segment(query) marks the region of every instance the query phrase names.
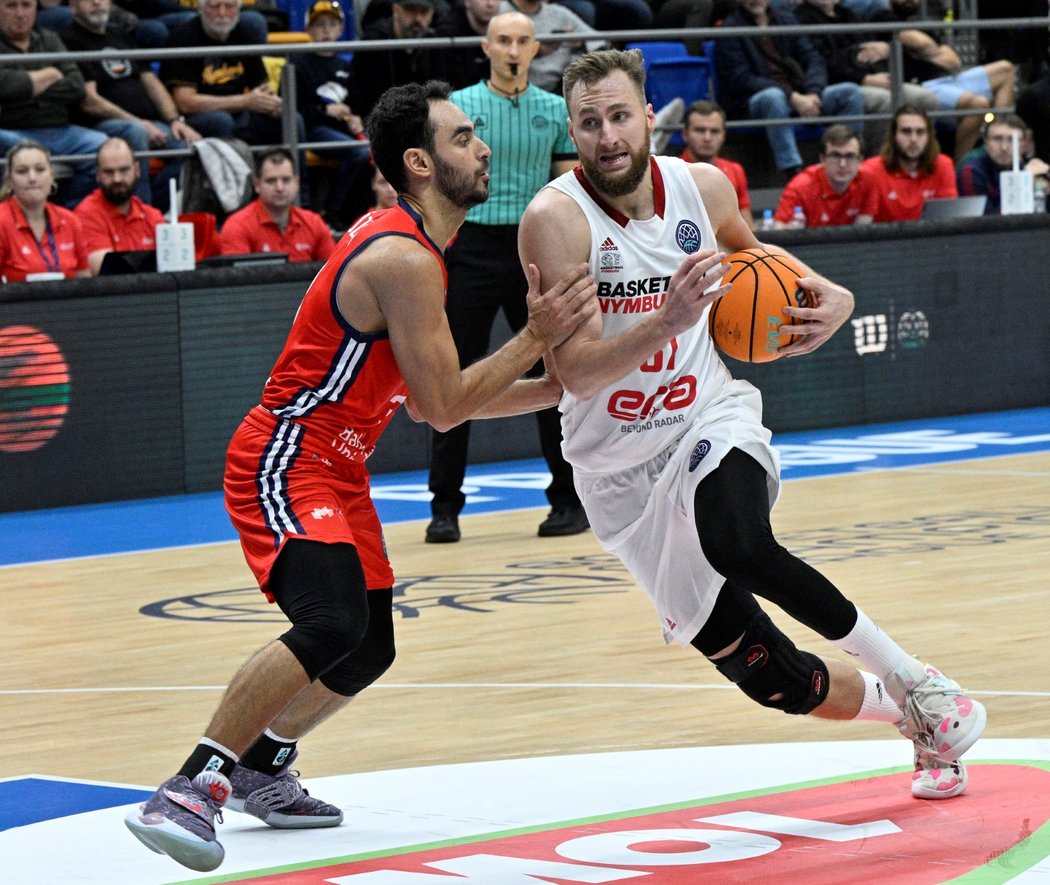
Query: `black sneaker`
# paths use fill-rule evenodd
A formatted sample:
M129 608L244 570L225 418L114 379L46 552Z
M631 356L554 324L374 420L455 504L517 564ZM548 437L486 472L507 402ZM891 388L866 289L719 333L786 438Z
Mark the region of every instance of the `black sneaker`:
M451 543L458 542L461 536L457 517L453 515L435 515L427 527L425 538L425 543Z
M538 537L546 537L567 536L581 533L589 529L589 521L582 506L577 506L560 507L552 509L545 520L541 523L538 529Z

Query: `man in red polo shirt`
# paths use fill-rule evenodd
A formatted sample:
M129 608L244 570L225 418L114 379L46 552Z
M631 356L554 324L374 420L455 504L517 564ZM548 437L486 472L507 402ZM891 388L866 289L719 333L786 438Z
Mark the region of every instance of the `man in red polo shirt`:
M740 164L719 156L726 138L726 113L715 101L699 100L690 104L685 113L681 133L686 146L679 157L687 162L703 162L713 164L727 176L736 191L740 212L750 229L754 229L754 221L745 170Z
M162 214L155 208L134 195L139 178L139 165L129 144L121 137L111 137L101 145L96 155L96 180L98 187L82 200L74 209L83 231L91 275L98 275L105 254L112 251L121 252L156 249L155 225L165 222Z
M796 227L796 207L802 207L806 227L834 226L871 223L878 208L879 195L873 180L860 171L861 149L859 138L853 129L841 124L836 124L826 129L822 137L821 162L808 167L793 177L786 186L774 214L776 227Z
M334 238L321 215L294 205L299 189L299 179L295 172L292 156L286 148L275 148L262 154L258 161L254 185L258 198L227 218L220 231L220 250L222 254L241 254L265 252L286 253L290 262L326 260L334 250Z
M958 196L955 168L951 158L942 153L930 120L925 111L915 106L905 104L899 108L892 119L890 132L880 154L863 161L861 170L875 181L880 195L880 205L875 217L876 222L919 220L926 200L932 198L954 198Z

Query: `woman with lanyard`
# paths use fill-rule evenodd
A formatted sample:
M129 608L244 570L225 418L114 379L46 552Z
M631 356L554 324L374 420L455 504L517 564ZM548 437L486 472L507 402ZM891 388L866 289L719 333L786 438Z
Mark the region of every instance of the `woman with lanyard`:
M0 274L6 282L14 282L89 276L87 253L79 222L72 212L47 201L55 186L50 154L41 144L24 140L11 148L7 154L5 175L0 190Z

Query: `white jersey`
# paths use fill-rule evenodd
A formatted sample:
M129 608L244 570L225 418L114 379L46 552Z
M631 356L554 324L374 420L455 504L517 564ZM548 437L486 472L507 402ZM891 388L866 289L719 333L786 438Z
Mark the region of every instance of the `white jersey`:
M561 404L565 459L583 472L610 472L644 462L669 447L732 379L717 353L708 330L706 312L695 326L675 338L649 361L584 402L565 392ZM703 248L717 248L713 228L687 164L679 159L664 156L652 158L655 214L648 220L629 219L608 205L577 168L548 184L569 196L579 205L589 224L591 236L589 263L596 278L605 338L618 335L664 304L671 274L686 256Z
M733 379L715 350L704 314L693 328L680 335L647 362L585 402L564 394L561 403L565 456L575 469L575 483L596 537L606 550L618 556L651 598L667 636L687 645L707 620L724 579L706 559L698 541L694 505L696 487L735 448L752 456L766 470L770 504L777 499L779 463L761 419L761 397L757 390L745 381ZM590 265L597 281L605 338L620 334L664 303L670 276L687 254L716 246L713 228L686 163L676 158L658 157L652 161L655 215L646 221L630 220L611 208L580 174L568 173L549 184L573 198L586 216L591 235Z

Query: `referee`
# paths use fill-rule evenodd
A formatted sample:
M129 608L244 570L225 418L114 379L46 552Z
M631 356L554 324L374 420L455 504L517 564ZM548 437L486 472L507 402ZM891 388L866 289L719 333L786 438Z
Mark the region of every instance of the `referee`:
M517 244L518 222L530 200L551 178L571 169L576 163L576 151L568 135L566 106L563 98L528 84L529 67L539 48L530 18L512 11L491 18L482 47L491 65L489 79L452 93L450 97L473 120L478 136L492 148L489 200L469 210L458 237L446 256L449 279L446 312L462 368L474 363L488 352L490 335L497 312L501 309L514 332L525 326L527 281L519 262ZM460 540L458 516L465 503L463 486L468 455L470 423L466 422L445 433L434 431L429 476L432 516L425 538L428 543L448 543ZM541 448L553 478L546 491L551 511L539 527L539 536L572 535L590 527L573 485L572 470L561 454L560 415L555 407L537 413ZM542 373L541 362L530 374Z

